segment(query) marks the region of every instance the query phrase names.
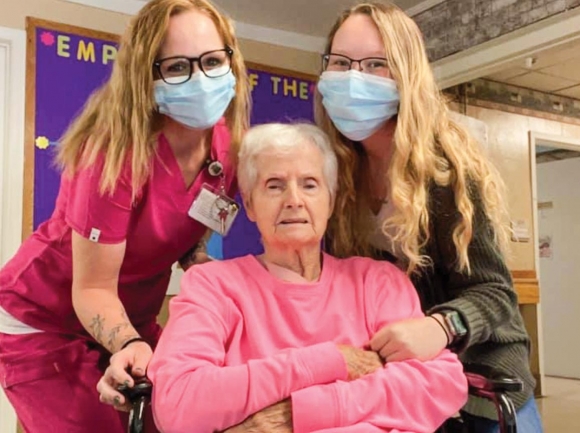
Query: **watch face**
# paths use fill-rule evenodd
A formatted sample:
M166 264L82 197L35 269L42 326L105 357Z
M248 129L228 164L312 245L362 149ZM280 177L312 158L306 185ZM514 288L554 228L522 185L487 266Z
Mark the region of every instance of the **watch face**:
M459 336L463 336L467 333L467 329L463 322L460 315L455 311L454 311L447 314L446 317L448 320L449 325L453 328L455 335Z

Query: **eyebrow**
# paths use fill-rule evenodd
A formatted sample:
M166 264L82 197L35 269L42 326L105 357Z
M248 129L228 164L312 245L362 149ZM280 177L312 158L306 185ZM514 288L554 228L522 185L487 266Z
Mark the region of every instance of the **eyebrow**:
M299 177L309 180L311 179L313 180L317 180L323 178L323 175L319 176L314 174L306 174Z
M274 179L278 179L285 178L286 176L280 173L269 173L262 177L266 180Z
M284 180L288 178L288 177L289 176L278 173L271 173L263 177L263 180L267 182L267 181L274 180ZM299 174L298 178L300 179L313 180L318 180L324 177L324 176L325 175L321 174L320 175L309 172L310 173L305 173Z
M223 46L206 50L194 56L183 54L183 52L179 52L178 54L164 55L166 56L161 57L161 49L159 53L159 59L172 58L179 57L188 58L198 58L203 55L210 52L222 50L226 48L226 47L225 43Z
M361 56L360 59L369 58L386 58L386 53L385 55L384 51L379 51L381 52L373 51L374 54ZM345 51L341 50L330 50L331 55L332 54L336 54L345 56L350 58L351 56L347 54L345 54Z

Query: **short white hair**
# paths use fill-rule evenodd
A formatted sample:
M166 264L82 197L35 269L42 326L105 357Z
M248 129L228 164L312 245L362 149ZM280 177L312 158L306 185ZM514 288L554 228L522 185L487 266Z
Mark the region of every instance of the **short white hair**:
M245 135L240 146L237 174L239 187L242 194L248 197L254 187L258 177L257 168L255 163L257 156L268 150L278 151L282 153L290 150L307 142L312 144L321 151L324 163L323 174L331 195L331 199L334 200L337 188L337 177L338 165L337 158L326 133L316 126L308 123L285 124L279 123L269 123L250 128Z

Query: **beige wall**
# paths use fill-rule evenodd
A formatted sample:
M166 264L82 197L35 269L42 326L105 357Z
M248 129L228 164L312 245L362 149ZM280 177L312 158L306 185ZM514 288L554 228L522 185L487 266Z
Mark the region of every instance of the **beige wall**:
M58 0L2 0L0 7L0 26L23 29L25 28L25 17L29 16L92 29L113 33L119 33L123 31L129 19L127 15L79 5Z
M535 270L533 239L533 218L529 135L529 131L580 138L580 126L574 125L496 110L472 106L467 106L466 115L484 121L488 128L488 151L490 157L500 172L507 186L509 211L512 220L524 220L530 232L530 242L512 243L512 253L508 260L510 270Z
M127 15L84 6L59 0L2 0L0 6L0 26L21 29L25 29L25 18L29 16L116 34L122 33L131 17ZM318 54L254 41L241 39L240 42L242 51L246 60L270 66L292 70L315 75L319 69L320 60Z
M580 138L580 126L574 125L491 109L472 106L468 106L465 115L481 120L486 123L488 130L488 154L500 172L507 186L509 212L512 220L521 219L525 221L530 233L530 243L512 243L512 253L508 260L508 264L511 270L536 270L533 237L534 232L533 219L529 131L559 136ZM539 312L537 304L520 305L525 324L532 341L532 350L530 363L532 372L538 381L536 394L541 395L543 391L541 387L540 374L540 356L541 344L538 326ZM452 109L459 109L456 105Z
M286 47L277 46L261 42L244 39L240 39L240 44L242 52L246 61L249 61L262 64L313 75L317 75L320 71L321 59L319 54Z

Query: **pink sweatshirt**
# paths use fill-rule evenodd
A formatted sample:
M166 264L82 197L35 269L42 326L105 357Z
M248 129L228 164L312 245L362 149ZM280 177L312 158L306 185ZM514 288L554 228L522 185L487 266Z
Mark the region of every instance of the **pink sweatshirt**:
M462 371L462 365L454 354L445 351L432 361L420 362L415 360L387 363L384 368L354 381L347 381L347 367L336 343L361 347L384 325L404 319L422 316L417 295L409 279L393 265L364 258L337 259L324 254L322 274L316 283L290 283L275 278L252 256L195 266L184 275L180 294L171 301L169 319L147 372L154 383L153 408L158 427L165 433L209 433L225 430L264 408L287 398L291 398L294 433L323 431L358 432L432 432L446 419L458 411L467 400L467 383Z

